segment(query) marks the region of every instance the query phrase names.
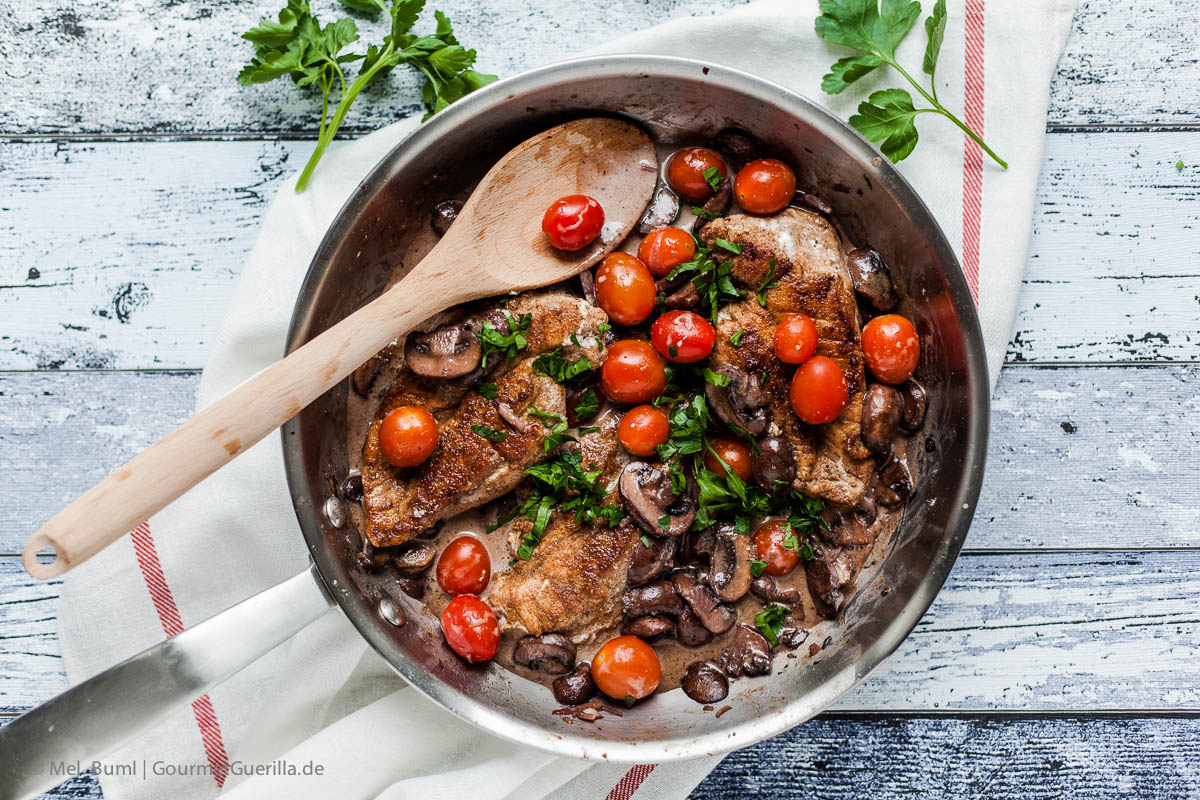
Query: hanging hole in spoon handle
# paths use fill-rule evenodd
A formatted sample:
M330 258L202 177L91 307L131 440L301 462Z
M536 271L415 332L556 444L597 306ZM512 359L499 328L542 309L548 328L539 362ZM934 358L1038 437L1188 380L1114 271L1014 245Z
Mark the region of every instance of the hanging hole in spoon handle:
M22 557L24 567L28 573L34 577L44 580L58 576L69 569L70 565L60 552L53 541L45 534L39 532L31 538L24 549Z

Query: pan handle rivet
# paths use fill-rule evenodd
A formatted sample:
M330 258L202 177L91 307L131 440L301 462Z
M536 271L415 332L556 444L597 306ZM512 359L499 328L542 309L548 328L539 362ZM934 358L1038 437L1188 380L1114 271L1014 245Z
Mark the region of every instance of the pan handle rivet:
M385 597L379 601L379 612L383 619L390 624L396 627L400 627L404 624L404 620L395 604L390 599Z
M345 523L345 509L341 500L336 497L329 497L324 506L324 512L330 524L335 528L341 529Z

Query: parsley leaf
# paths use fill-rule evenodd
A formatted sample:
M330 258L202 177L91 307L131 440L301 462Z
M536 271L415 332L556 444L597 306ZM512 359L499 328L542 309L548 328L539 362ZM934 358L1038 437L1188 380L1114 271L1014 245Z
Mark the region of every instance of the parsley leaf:
M744 329L739 328L739 329L729 336L730 343L734 348L740 347L741 340L745 332Z
M525 471L533 480L534 488L517 512L533 523L530 531L524 538L518 549L518 558L527 561L542 538L555 506L564 513L573 514L576 524L588 524L617 525L625 516L625 512L618 506L605 503L608 488L599 480L603 470L585 471L582 467L582 455L576 451L563 453L555 458L536 464Z
M881 66L892 66L931 106L915 108L911 95L903 89L887 89L873 93L849 119L850 125L880 147L884 155L896 163L911 154L918 140L915 119L917 114L936 113L948 119L961 129L1004 169L1008 166L978 135L939 102L934 78L947 23L946 0L936 0L931 14L924 24L927 40L922 65L922 71L930 76L930 92L917 82L896 60L896 48L913 27L921 12L921 3L911 0L817 0L821 14L815 21L815 32L825 41L852 49L858 53L837 60L822 80L822 91L833 94L840 93Z
M735 254L741 254L743 248L739 244L720 238L714 238L714 245Z
M727 375L718 373L707 367L703 368L703 375L706 383L719 387L727 387L731 382L731 378Z
M755 616L754 621L755 626L772 647L777 646L779 635L787 618L791 613L788 607L778 604L770 604Z
M552 378L559 384L563 384L582 374L592 370L596 367L588 358L582 357L574 361L567 360L562 354L562 349L558 348L538 356L533 362L532 366L536 370Z
M400 64L409 64L425 76L422 97L427 117L470 92L496 80L496 76L472 71L476 52L463 47L454 36L449 18L436 11L437 28L433 35L418 36L410 33L425 5L425 0L392 0L390 10L385 0L340 0L343 8L374 18L387 11L390 32L384 37L382 45L370 45L364 53L343 53L344 48L360 39L355 21L347 16L323 26L312 13L306 0L288 0L275 19L265 19L241 36L256 47L254 57L237 75L238 84L247 86L289 76L298 87L316 86L323 95L317 145L297 181L295 191L303 191L321 157L335 137L351 105L366 86ZM350 82L342 65L361 61L357 77ZM332 110L330 100L335 88L339 93L338 101Z
M480 424L473 424L470 429L478 435L492 441L504 441L508 436L507 432L499 431L489 426Z
M708 221L712 221L718 218L718 215L714 212L699 206L692 206L691 211L694 215Z
M726 301L742 299L742 293L734 284L731 278L733 263L727 260L719 262L713 258L711 250L699 245L695 257L690 261L678 265L667 275L667 280L673 280L681 275L692 274L691 281L698 291L701 299L700 305L714 323L720 306Z
M1178 172L1182 172L1185 166L1183 160L1178 160L1175 164L1175 168L1176 168Z
M486 383L484 384L479 384L476 388L477 393L488 399L494 399L498 398L498 385L490 383Z
M775 274L776 264L776 259L770 259L768 263L768 272L759 286L756 290L756 298L761 307L766 308L766 292L771 289L780 285L776 282L772 282Z
M600 403L599 398L594 389L588 387L580 396L574 410L576 419L581 422L586 422L591 420L598 414Z
M521 314L519 318L507 310L503 310L507 332L501 332L490 320L484 323L478 335L482 349L481 366L486 367L490 354L497 352L505 353L505 361L511 361L519 351L527 347L528 342L524 332L530 328L532 320L531 314Z
M749 562L750 572L752 577L756 578L763 575L768 562L755 559L751 559Z
M549 428L550 432L546 437L543 443L545 452L549 452L569 441L576 441L575 437L566 433L568 426L566 418L561 415L542 411L534 407L527 409L527 413L540 419L544 427Z
M643 533L640 538L641 542L644 547L648 549L652 547L651 540L647 534Z
M702 176L714 193L719 190L724 179L721 169L718 167L709 167L702 171Z

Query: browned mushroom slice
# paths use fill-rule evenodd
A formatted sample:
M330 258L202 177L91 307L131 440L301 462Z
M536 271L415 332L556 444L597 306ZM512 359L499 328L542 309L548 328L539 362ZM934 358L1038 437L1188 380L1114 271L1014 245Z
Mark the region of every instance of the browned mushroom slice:
M756 137L742 129L734 127L724 129L717 133L713 140L713 147L722 155L733 170L740 170L746 163L757 158L760 151L761 146Z
M885 263L876 251L866 248L858 248L847 254L846 261L854 291L868 301L876 310L885 311L892 309L897 303L898 299L894 291L890 273Z
M431 215L431 228L440 236L444 236L461 211L464 204L457 200L447 200L434 205Z
M761 434L766 430L768 422L767 406L771 396L761 385L758 378L731 364L721 364L712 371L729 379L727 386L718 386L712 383L706 383L705 396L711 408L720 419L728 425L741 429L754 436Z
M550 633L539 636L527 636L518 641L513 653L513 659L517 664L552 674L561 675L571 671L575 662L576 648L566 637L558 633Z
M812 545L816 559L805 564L807 581L811 592L833 611L839 611L845 603L845 597L841 589L852 581L854 576L854 568L843 548L824 545L819 540L813 540Z
M628 583L632 586L636 586L647 583L662 575L672 563L677 547L677 540L673 538L654 538L649 540L649 546L644 545L636 548L627 574Z
M861 514L848 510L834 510L830 508L822 515L828 527L819 528L821 535L831 543L843 546L853 546L869 544L874 541L874 537Z
M437 554L437 547L427 542L415 541L409 544L402 545L391 561L393 567L400 575L415 576L427 572L433 564Z
M721 602L719 598L707 584L701 582L693 569L684 568L675 571L671 579L676 591L698 618L705 628L714 634L721 634L733 627L737 620L737 613L732 606Z
M723 700L728 694L728 680L722 671L711 662L697 661L689 665L686 669L681 682L681 688L688 697L699 703L711 704Z
M919 430L923 425L927 409L927 395L924 386L914 379L910 379L898 388L903 401L903 410L901 415L900 424L901 429L909 433L913 433Z
M903 406L903 400L895 388L882 384L872 384L864 394L861 421L861 436L864 444L875 453L889 453L898 432Z
M729 678L767 674L771 671L772 662L771 648L766 639L756 630L744 624L738 624L735 629L730 642L720 656L718 663Z
M481 365L482 349L479 339L465 324L442 327L430 332L411 334L405 349L405 359L409 368L418 375L434 378L457 378L467 375Z
M716 594L721 600L729 603L736 602L749 591L752 579L750 568L752 553L749 537L727 528L717 533L712 554L708 580Z
M661 616L646 616L625 622L620 630L623 635L631 635L644 640L653 640L674 632L675 624L671 619Z
M649 205L637 226L638 233L645 235L659 228L671 225L678 216L680 208L680 201L677 195L664 181L660 180L657 185Z
M695 613L685 607L684 611L678 618L676 624L676 638L681 644L691 647L701 646L712 640L713 635L703 624Z
M803 602L800 592L794 587L780 587L777 582L772 576L764 574L752 581L751 592L757 597L769 603L778 603L790 606L797 606Z
M878 484L875 496L877 501L884 506L893 507L906 502L913 488L911 473L905 463L891 454L886 461L879 467L877 475Z
M667 471L656 468L644 462L634 461L625 466L618 482L618 488L623 507L644 532L657 536L679 536L688 530L695 516L698 490L694 481L689 476L686 491L679 495L674 492L670 476Z
M630 617L637 617L653 615L663 615L678 616L684 609L683 603L670 580L663 579L648 584L627 589L622 597L623 612Z
M754 459L753 470L756 483L765 490L773 493L776 489L776 485L781 483L790 486L794 480L796 473L795 448L789 440L782 436L766 436L758 441L758 452Z
M564 705L573 706L586 702L595 694L596 688L587 662L579 662L571 672L555 679L552 683L552 690L556 701Z

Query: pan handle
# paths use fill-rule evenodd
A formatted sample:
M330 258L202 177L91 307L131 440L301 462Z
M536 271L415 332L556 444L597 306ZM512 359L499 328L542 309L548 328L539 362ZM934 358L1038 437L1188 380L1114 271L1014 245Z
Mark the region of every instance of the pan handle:
M100 673L17 718L0 730L0 799L32 798L64 781L62 769L51 770L52 763L85 764L108 755L176 710L250 664L323 615L334 604L314 566Z

